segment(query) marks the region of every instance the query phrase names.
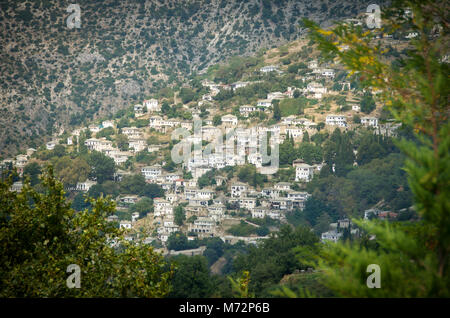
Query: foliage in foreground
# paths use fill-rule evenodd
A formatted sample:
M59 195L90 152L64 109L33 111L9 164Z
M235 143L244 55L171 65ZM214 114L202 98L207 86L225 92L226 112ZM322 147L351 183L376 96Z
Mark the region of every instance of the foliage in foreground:
M0 256L0 297L165 297L170 289L169 284L173 269L168 270L161 255L153 251L152 247L144 245L135 245L124 240L122 231L105 219L115 211L114 202L106 198L91 199L92 209L75 212L65 198L62 184L54 178L52 167L42 176L43 193L38 193L26 181L21 193L11 192L12 176L0 184L0 248L2 252ZM81 272L80 288L68 289L66 281L71 273L65 272L70 264L79 265Z
M385 103L397 121L414 130L417 143L403 140L397 143L407 157L405 169L408 175L408 181L414 197L415 207L422 220L410 226L393 226L387 223L362 222L355 220L364 232L374 236L376 244L331 244L325 248L320 265L325 274L325 284L340 296L377 297L450 297L450 287L449 255L450 249L450 151L450 123L448 119L449 67L441 57L447 54L448 32L448 10L441 10L439 2L427 1L394 1L393 6L387 10L383 20L383 29L365 32L360 28L341 24L330 30L320 29L315 23L308 21L304 22L311 30L311 37L327 57L334 58L359 77L365 86L379 91L379 99ZM387 51L380 42L374 40L376 34L415 31L420 35L411 42L407 57L392 63L384 56ZM369 275L366 271L369 264L379 264L381 271L381 288L367 289L366 279ZM411 8L412 15L405 15L405 8ZM346 44L349 50L341 49Z

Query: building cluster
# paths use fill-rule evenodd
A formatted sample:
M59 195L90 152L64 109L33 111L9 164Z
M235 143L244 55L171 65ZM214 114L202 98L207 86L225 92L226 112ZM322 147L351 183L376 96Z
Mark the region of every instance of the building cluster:
M286 219L286 213L295 209L303 210L305 202L310 195L306 192L293 190L290 182L279 182L270 187L265 187L261 191L257 191L247 183L237 182L228 182L224 176L215 176L216 185L226 186L228 195L219 197L213 188L200 188L195 180L174 179L170 190L166 191L164 198L155 198L153 202L154 207L153 218L153 223L156 233L156 238L165 243L173 232L183 231L190 237L194 236L199 238L218 237L229 240L234 237L225 235L221 226L224 220L231 219L238 213L243 213L254 218L270 218L282 221ZM178 205L182 205L187 221L185 226L180 226L175 223L175 210ZM120 197L119 201L134 205L139 199L135 196ZM122 227L128 228L135 220L120 223ZM158 174L155 180L163 175Z
M328 231L321 233L321 240L323 243L328 242L332 242L336 243L340 240L345 239L359 235L359 229L355 227L350 219L347 218L338 220L336 223L331 223Z
M307 133L310 137L318 132L318 124L309 118L293 115L281 118L279 122L269 126L256 125L249 127L247 118L254 116L258 112L272 113L275 101L292 98L302 95L308 98L321 99L326 95L335 94L330 89L329 81L336 77L335 70L326 65L320 65L315 59L307 64L308 72L302 76L303 88L288 87L286 91L271 92L251 105L240 105L238 113L222 115L220 124L214 123L211 117L205 118L197 128L196 120L204 110L204 104L210 105L216 95L223 90L236 91L258 81L240 81L230 84L225 84L204 80L201 85L209 88L209 92L201 97L197 107L191 109L194 120L187 120L162 116L160 103L156 98L148 99L133 107L135 118L141 118L148 114L148 126L143 128L133 127L122 127L119 132L127 137L127 150L105 137L94 137L83 140L89 151L98 151L113 159L116 165L121 165L141 151L159 152L164 145L148 144L144 133L149 130L167 134L178 128L183 128L189 133L173 146L183 150L184 160L175 172L166 172L163 168L165 162L144 166L136 165L146 182L160 185L165 191L164 197L153 199L153 224L156 232L153 238L165 243L173 232L184 231L188 236L207 237L220 237L226 242L236 241L235 237L223 233L222 222L241 214L257 218L268 218L285 221L287 213L295 209L303 210L306 201L310 195L287 182L279 182L258 191L246 183L230 181L226 177L218 175L214 177L215 185L221 188L224 195L219 196L215 189L199 187L198 179L211 170L250 163L261 171L271 160L270 153L288 137L298 141ZM347 231L351 235L358 232L347 218L330 225L330 230L321 234L322 241L337 241L345 237ZM309 164L299 159L292 162L295 173L295 182L308 182L322 169L322 164ZM361 125L374 128L375 133L394 135L399 125L394 123L380 124L376 116L361 117ZM117 129L114 120L106 120L98 124L75 130L67 139L67 145L79 144L80 134L86 129L95 134L106 128ZM30 157L35 150L30 148L26 155L18 155L15 159L2 160L2 167L8 164L15 166L21 175ZM327 114L324 125L347 128L349 115L339 114ZM138 203L141 198L135 195L122 194L116 198L118 205L124 207ZM139 213L133 213L130 220L121 220L118 226L130 230L139 218ZM365 212L365 217L390 218L393 212L384 212L373 209ZM185 225L181 226L175 223L175 212L178 206L182 206L186 217ZM87 192L97 182L89 180L77 183L73 190ZM260 74L282 73L278 65L267 65L259 69ZM53 140L46 143L46 149L53 150L59 141ZM119 182L122 176L131 173L119 170L113 177ZM341 82L342 90L351 90L350 82ZM14 183L12 191L22 190L22 183ZM351 107L353 112L360 113L361 107L354 103ZM117 216L110 216L109 221L118 221ZM183 178L186 172L191 174L192 178ZM243 239L253 242L254 237Z
M251 128L234 127L237 125L237 118L231 115L223 117L222 127L204 126L198 131L182 140L177 146L181 148L189 149L193 149L182 165L188 171L196 178L213 169L220 169L229 166L242 165L247 162L253 164L258 168L262 168L264 156L268 156L267 149L280 143L279 127L276 125L269 127L256 126ZM210 145L204 149L201 147L202 141L210 142ZM265 154L263 150L266 150Z

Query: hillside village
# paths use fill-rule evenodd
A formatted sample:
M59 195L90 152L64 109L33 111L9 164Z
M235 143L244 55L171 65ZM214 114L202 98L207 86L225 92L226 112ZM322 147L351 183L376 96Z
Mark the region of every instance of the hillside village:
M109 187L137 176L161 190L154 197L132 193L118 193L111 198L117 202L117 213L107 218L125 230L129 239L151 244L169 254L167 243L172 234L182 232L190 240L218 237L224 242L233 244L239 241L255 243L266 238L282 224L289 223L287 216L294 211L301 212L311 194L307 190L307 184L320 173L325 163L323 157L311 159L297 157L287 163L281 162L275 170L266 159L279 148L281 158L283 144L311 143L338 130L342 132L365 131L377 136L395 136L399 126L387 117L382 105L376 104L371 96L377 93L360 89L355 80L348 79L347 73L340 65L323 63L304 37L283 47L270 50L258 58L243 58L245 67L239 64L239 75L234 74L222 81L219 74L234 71L232 64L219 66L172 93L155 95L123 111L68 132L60 131L53 139L37 149L30 148L23 154L2 161L2 169L13 165L21 177L27 165L35 161L42 166L47 162L58 163L58 157L69 156L75 161L79 153L85 156L97 152L114 161L113 173L106 178ZM71 182L64 183L70 198L101 189L99 179L89 173L79 172ZM329 229L321 233L322 240L338 241L347 229L357 236L357 230L345 216L329 224ZM374 207L369 211L359 211L360 215L383 218L395 217L396 213ZM174 163L173 149L192 150L182 163ZM386 45L402 47L407 40L396 40L386 37ZM11 191L20 191L23 182L17 179ZM261 147L266 140L269 146L265 154ZM203 253L201 248L186 253ZM352 165L358 166L356 158Z
M82 0L77 1L84 18L80 29L67 28L68 4L57 0L26 1L8 1L0 3L0 46L5 49L0 52L0 145L2 154L10 156L22 148L37 147L43 139L55 133L62 127L68 131L95 117L107 115L145 98L159 89L182 84L194 73L204 71L210 66L226 60L234 55L248 56L265 47L274 47L296 39L303 32L299 25L301 18L308 17L324 22L362 12L367 6L366 1L348 1L344 3L285 0L272 1L198 0L183 1L175 0L162 0L140 1L132 0L97 2Z
M164 298L164 312L214 315L222 310L216 301L208 305L210 297L224 300L223 312L279 312L288 298L297 309L297 298L420 298L447 298L450 294L449 256L450 138L449 105L448 5L427 0L367 3L362 1L230 0L132 0L95 2L82 0L70 5L53 0L0 2L0 62L0 206L0 287L1 298ZM282 306L272 306L270 298L284 298ZM246 298L263 300L240 306Z

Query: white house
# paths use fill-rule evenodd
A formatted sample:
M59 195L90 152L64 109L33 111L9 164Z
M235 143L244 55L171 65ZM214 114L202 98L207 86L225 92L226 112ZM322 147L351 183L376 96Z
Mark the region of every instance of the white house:
M139 152L145 149L147 145L146 141L144 139L138 138L130 138L129 141L129 147L131 150L132 148L134 152Z
M301 160L295 160L293 163L293 168L294 166L296 170L296 174L295 181L299 181L308 182L312 179L314 171L314 167L306 163L305 163Z
M239 207L241 208L250 210L256 207L256 198L245 197L241 197L239 200Z
M330 78L334 78L335 76L335 71L332 69L323 69L321 70L321 74L323 77Z
M212 141L216 139L219 136L221 132L219 128L212 126L206 125L208 126L203 126L201 127L202 139L208 141ZM194 143L201 142L201 139L199 142L197 139L198 137L194 135L190 138L187 140L192 140Z
M56 145L56 141L50 141L46 143L46 149L49 150L53 150Z
M188 130L192 130L193 124L193 122L189 121L181 121L180 123L181 127L186 129Z
M283 99L287 97L284 93L280 92L272 92L267 95L267 100L273 101L272 100L276 99L278 100Z
M82 191L86 192L89 191L90 188L98 182L95 181L87 180L83 182L78 182L76 186L76 190L78 191Z
M295 124L293 122L296 118L296 116L294 115L289 115L291 116L283 117L282 116L281 123L284 125L291 125Z
M179 228L173 221L169 220L165 220L163 223L163 225L157 228L157 231L159 239L163 242L165 242L167 241L169 236L173 233L179 231Z
M172 183L181 178L181 175L177 173L169 173L162 175L162 176L165 182Z
M152 128L157 129L161 128L161 123L163 122L163 118L160 116L156 115L149 117L149 127Z
M231 86L232 90L235 90L239 88L245 87L250 83L248 82L239 82L241 81L233 83L229 86Z
M236 126L238 122L238 120L236 116L229 114L221 117L222 123L227 126Z
M172 204L168 201L164 199L160 198L155 198L154 201L154 215L155 217L162 216L169 216L173 214L173 208Z
M213 100L213 96L212 98L211 94L205 94L203 95L202 96L202 100L205 101L211 101Z
M292 208L292 201L287 199L288 198L280 197L278 198L271 198L269 199L270 205L273 208L271 209L282 210L291 210Z
M250 153L247 158L247 159L249 163L255 165L257 169L258 168L262 167L263 161L263 159L262 154L261 154L257 152L253 152L255 153Z
M122 134L126 135L130 138L137 138L141 137L142 134L140 129L136 127L126 127L122 128Z
M128 158L132 156L132 153L127 151L121 151L116 149L108 153L106 153L106 155L113 159L116 165L119 165L126 162L128 159Z
M134 112L136 116L140 116L144 114L144 106L140 104L136 104L135 106L134 104Z
M120 225L119 225L122 230L122 228L125 229L131 229L131 222L127 220L121 220L120 223Z
M27 156L32 156L33 153L36 152L36 149L32 148L28 148L26 151Z
M267 214L266 214L269 218L279 220L281 218L281 214L280 211L276 210L269 209Z
M93 150L101 152L107 149L111 149L112 147L112 142L103 137L103 138L98 139L96 138L92 138L86 139L84 144L86 145L88 149L92 151Z
M227 182L225 181L229 180L225 177L221 176L217 176L216 175L215 180L217 186L221 186L223 184Z
M326 122L325 122L327 125L343 127L347 127L347 120L346 116L342 115L327 115L326 118Z
M307 85L306 92L316 94L323 94L327 93L327 88L325 87L320 83L314 82L312 82Z
M279 182L275 184L274 187L276 189L284 191L289 191L291 186L291 183L287 182Z
M196 197L200 199L202 199L211 200L213 197L215 193L216 192L210 189L198 189L196 192Z
M373 208L371 209L365 210L364 213L364 219L367 220L369 219L370 215L374 215L375 217L379 217L378 216L381 211L377 209Z
M292 128L286 128L285 133L286 131L286 135L291 137L295 139L303 136L303 130L302 128L294 127Z
M159 176L161 175L162 170L161 165L157 164L156 165L150 166L146 166L141 168L141 172L147 180L151 179L155 179Z
M272 106L272 104L271 100L263 99L257 101L257 105L258 107L262 107L266 108Z
M219 203L220 204L214 204L208 207L208 211L209 217L211 217L214 221L218 222L219 221L223 218L224 212L226 209L226 208L223 204Z
M321 234L321 241L323 242L327 241L331 241L336 243L342 236L343 234L339 232L335 231L329 231Z
M93 133L97 133L98 132L102 129L101 128L99 125L89 125L88 129Z
M23 185L22 181L17 181L13 183L10 189L10 191L15 192L21 192L23 187Z
M27 155L18 155L16 156L15 165L18 169L19 168L23 169L26 164L27 164L28 160L28 159Z
M360 106L355 104L353 104L352 107L352 111L359 112L360 112Z
M242 194L248 190L248 185L244 183L238 182L236 182L231 185L231 196L234 197L240 197L241 195Z
M251 213L253 219L254 218L265 218L265 216L269 214L270 210L268 207L264 207L260 206L254 208Z
M144 100L143 105L143 106L147 108L148 111L160 111L161 109L160 107L157 99L151 99L147 100Z
M274 65L267 65L269 66L265 66L261 68L260 67L260 72L265 73L276 71L278 71L278 67Z
M305 200L310 196L307 192L301 191L291 191L287 193L287 198L293 200Z
M184 189L184 195L186 200L192 199L196 197L197 193L197 188L195 187L190 187L186 186Z
M404 37L407 39L411 39L417 37L419 35L418 32L410 32Z
M361 124L365 125L366 126L378 127L378 118L374 117L362 117L361 120Z
M133 213L132 214L132 223L136 222L138 220L139 216L139 212L135 212Z
M114 121L110 120L107 120L103 121L101 125L103 127L101 128L106 128L110 127L114 128Z
M241 105L239 109L241 115L245 117L247 117L249 113L253 112L257 110L255 106L247 105Z
M314 69L318 68L318 61L316 60L310 60L312 61L308 62L308 68L310 69Z
M215 231L215 222L212 218L204 217L199 217L198 219L194 221L194 223L189 226L189 231L200 234L199 235L199 237L206 236L213 236Z
M138 202L139 201L139 197L136 195L124 195L126 196L122 196L117 200L121 203L130 204L134 204Z

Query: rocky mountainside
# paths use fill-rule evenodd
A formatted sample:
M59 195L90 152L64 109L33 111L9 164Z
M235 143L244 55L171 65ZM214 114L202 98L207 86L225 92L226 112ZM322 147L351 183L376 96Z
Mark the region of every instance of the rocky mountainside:
M367 3L363 1L335 1L253 0L248 1L230 0L196 0L182 1L166 0L76 1L80 9L80 27L68 28L68 17L75 13L67 10L71 1L39 0L18 2L14 1L0 3L0 156L7 156L30 146L35 147L60 129L92 119L97 116L115 112L157 92L161 88L182 84L192 74L205 71L210 65L223 61L232 55L249 55L261 49L277 46L297 38L303 31L299 24L302 18L307 17L326 25L339 18L354 16L366 10Z

